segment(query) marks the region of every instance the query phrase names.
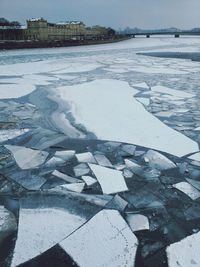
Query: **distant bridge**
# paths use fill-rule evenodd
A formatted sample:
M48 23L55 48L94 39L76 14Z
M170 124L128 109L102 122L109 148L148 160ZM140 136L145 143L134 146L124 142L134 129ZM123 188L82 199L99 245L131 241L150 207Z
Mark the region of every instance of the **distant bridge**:
M153 32L148 31L146 32L141 32L129 34L126 34L126 36L134 38L137 36L146 36L144 37L149 38L154 35L171 35L175 37L176 38L180 37L181 36L200 36L200 32L183 31L178 32L174 32L168 31L170 32L162 32L156 31L158 32L151 31Z

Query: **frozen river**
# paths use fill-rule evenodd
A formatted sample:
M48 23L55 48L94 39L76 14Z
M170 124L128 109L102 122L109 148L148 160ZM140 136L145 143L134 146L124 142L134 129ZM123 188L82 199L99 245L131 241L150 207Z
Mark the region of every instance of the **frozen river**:
M7 246L0 255L0 266L43 266L78 266L82 267L105 266L145 266L199 266L200 240L199 234L200 216L200 82L200 62L189 60L200 53L200 37L162 38L155 37L150 39L137 38L117 43L101 45L63 48L39 49L4 51L0 52L0 233L4 233L5 238L0 239L0 248Z

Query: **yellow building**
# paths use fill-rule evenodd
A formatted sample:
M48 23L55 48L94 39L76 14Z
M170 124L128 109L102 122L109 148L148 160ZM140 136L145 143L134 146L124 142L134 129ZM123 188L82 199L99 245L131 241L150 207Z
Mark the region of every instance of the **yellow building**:
M56 23L48 23L47 20L43 19L44 18L41 18L37 19L33 19L27 20L27 28L25 31L25 39L32 40L37 40L42 41L51 40L57 41L64 40L79 40L87 38L99 37L99 38L104 36L107 34L108 30L107 28L98 26L90 27L86 27L84 23L82 22L76 21L72 21Z

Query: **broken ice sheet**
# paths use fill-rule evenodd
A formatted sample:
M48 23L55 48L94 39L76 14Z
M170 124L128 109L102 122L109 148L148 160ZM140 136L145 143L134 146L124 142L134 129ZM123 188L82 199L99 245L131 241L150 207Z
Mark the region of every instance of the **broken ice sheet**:
M105 207L107 209L114 209L122 212L123 211L124 211L128 204L127 200L126 202L122 197L120 197L117 193Z
M97 183L97 180L90 176L82 176L83 181L89 186L93 185L93 184Z
M18 170L18 171L8 174L9 177L16 182L26 189L29 190L39 190L41 187L46 181L46 179L45 178L38 175L35 175L31 174L31 172L27 170L21 171Z
M77 154L76 155L77 160L81 163L81 162L90 163L96 163L96 161L91 152L87 152L83 153Z
M189 267L200 266L200 259L199 254L200 256L200 250L199 246L200 242L200 232L199 232L185 238L182 240L167 247L166 251L168 260L168 263L169 267Z
M66 174L62 173L57 170L56 170L52 172L53 175L69 183L75 183L80 182L82 181L78 179L70 176Z
M2 206L0 206L0 243L8 236L17 229L17 222L15 217L12 213Z
M66 151L56 151L55 155L54 156L59 158L65 161L67 161L71 159L75 156L75 151L73 150L68 150Z
M87 164L83 163L82 163L78 165L73 168L75 175L76 176L78 177L81 176L88 174L90 171L90 170Z
M46 162L45 165L47 167L53 168L57 166L60 166L65 164L65 162L62 158L58 157L54 157L56 156L53 157Z
M200 152L197 153L192 155L188 157L190 159L196 161L200 161Z
M98 164L105 167L111 167L112 169L113 165L112 164L103 154L99 153L95 153L95 154L94 156Z
M78 228L98 212L101 209L92 203L84 202L84 210L82 206L82 201L77 194L69 192L63 196L49 195L42 196L38 194L27 197L20 200L19 222L18 227L18 234L16 242L11 266L15 267L41 254L58 243Z
M89 164L90 169L92 170L97 179L100 184L101 187L104 194L111 194L120 192L125 191L129 190L128 189L121 171L119 171L112 169L100 166L93 164Z
M186 182L179 182L181 183L174 184L173 187L181 191L187 195L193 200L195 200L199 198L200 196L200 192L194 187L190 184Z
M43 164L45 161L48 155L48 152L38 150L34 150L29 148L19 146L5 145L6 148L12 153L14 157L16 162L21 169L28 169L35 168Z
M129 155L133 156L135 152L136 148L136 146L127 144L123 144L121 147L122 151L126 153L127 157L128 155L131 156Z
M149 221L147 217L143 215L139 214L135 214L127 213L126 216L126 220L128 223L133 232L136 231L145 230L149 230Z
M88 267L92 266L99 267L106 266L113 267L120 266L133 267L134 265L136 253L138 242L136 237L130 229L127 224L121 216L118 211L112 210L102 210L83 226L76 231L71 235L60 243L60 245L73 259L79 266L84 267Z
M0 130L0 142L2 142L6 141L10 139L12 139L25 133L29 131L29 129L11 129L7 130Z
M176 166L173 162L166 157L160 153L153 150L148 150L148 151L144 156L145 161L148 162L151 167L157 169L161 171L161 170L165 170L175 168Z
M189 183L194 187L200 191L200 181L198 181L191 179L186 178L187 182Z
M138 89L149 90L150 89L146 82L140 82L142 83L138 83L131 85L134 87Z
M86 183L82 183L81 182L77 183L74 183L61 185L54 188L55 189L67 190L75 192L80 193L83 191L85 184Z

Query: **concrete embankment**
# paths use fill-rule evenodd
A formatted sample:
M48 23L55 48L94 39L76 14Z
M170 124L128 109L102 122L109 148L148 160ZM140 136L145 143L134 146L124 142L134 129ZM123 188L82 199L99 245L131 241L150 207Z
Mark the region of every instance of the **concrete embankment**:
M0 41L0 50L7 49L21 49L36 48L40 48L59 47L78 46L85 45L90 45L101 44L112 43L121 41L125 40L130 39L130 37L124 36L116 36L116 37L100 40L75 40L55 41L25 41L21 40L15 41L10 40L6 41Z

